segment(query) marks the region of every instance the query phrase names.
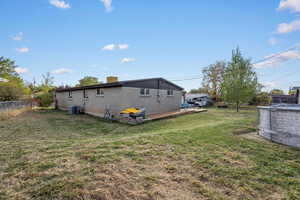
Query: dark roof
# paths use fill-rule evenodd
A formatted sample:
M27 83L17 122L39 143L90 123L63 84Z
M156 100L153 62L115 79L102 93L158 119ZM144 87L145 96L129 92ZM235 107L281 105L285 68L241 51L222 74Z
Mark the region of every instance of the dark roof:
M76 87L67 88L59 89L54 90L57 92L71 91L89 89L103 88L120 87L128 87L147 88L152 88L157 89L155 88L168 89L183 90L183 88L163 78L151 78L147 79L143 79L131 80L115 82L111 83L107 83L92 85L88 86ZM165 84L161 84L156 82L162 82L167 83ZM171 87L166 87L166 85L166 84L169 85Z
M271 97L278 98L295 98L295 96L293 95L283 95L271 94Z
M299 90L300 88L300 86L296 86L291 89L293 90Z

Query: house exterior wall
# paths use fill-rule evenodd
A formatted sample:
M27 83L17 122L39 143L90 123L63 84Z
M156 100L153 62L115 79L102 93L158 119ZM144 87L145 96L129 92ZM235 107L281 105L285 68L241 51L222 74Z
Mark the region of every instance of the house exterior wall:
M72 91L72 98L69 98L69 91L61 92L57 92L56 95L57 105L58 109L66 110L73 106L78 106L83 107L85 112L92 115L103 117L105 113L105 108L109 108L114 116L117 117L122 110L131 107L138 107L146 109L146 115L152 114L156 114L178 110L180 109L182 95L182 91L174 90L173 92L173 96L167 96L167 90L159 90L159 98L157 98L158 90L156 89L150 89L150 96L140 96L139 92L141 88L125 87L116 87L114 88L103 88L104 92L104 96L96 96L96 89L91 89L85 90L88 98L83 98L83 90Z
M146 115L152 114L156 114L168 112L178 110L180 109L182 96L182 91L174 90L173 91L174 96L167 96L167 90L150 89L150 95L148 96L140 96L139 92L140 88L127 87L123 87L122 95L122 99L121 110L122 110L129 107L134 107L145 108L146 110ZM159 99L157 96L159 93Z
M118 113L120 105L121 92L122 88L120 87L116 87L118 88L107 88L103 89L104 91L104 96L97 96L96 93L97 89L93 89L85 90L86 94L88 98L84 98L83 96L84 90L80 90L72 91L72 98L68 97L69 93L67 91L65 92L60 92L56 93L57 105L58 109L66 110L73 106L79 106L83 108L84 108L84 112L94 115L103 117L105 113L105 109L108 108L112 111L112 115Z

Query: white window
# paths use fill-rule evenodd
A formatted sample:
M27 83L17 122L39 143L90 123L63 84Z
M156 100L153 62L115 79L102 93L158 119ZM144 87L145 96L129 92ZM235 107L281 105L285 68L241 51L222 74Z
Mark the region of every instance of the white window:
M139 95L142 96L150 96L150 89L148 88L141 88L139 92Z
M68 97L71 98L72 98L72 91L69 91Z
M173 95L173 90L167 90L167 96L173 96L174 94Z
M104 90L100 88L99 87L96 91L96 96L104 96Z

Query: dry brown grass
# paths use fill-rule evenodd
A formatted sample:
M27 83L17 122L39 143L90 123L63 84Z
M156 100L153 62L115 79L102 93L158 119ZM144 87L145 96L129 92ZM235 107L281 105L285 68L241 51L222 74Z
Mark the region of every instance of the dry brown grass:
M19 115L32 109L30 108L32 107L26 107L24 108L18 109L14 109L0 110L0 121L2 121L10 119Z
M300 192L300 156L298 150L266 142L251 140L234 134L253 126L256 114L252 111L246 111L238 114L228 110L211 110L207 113L203 113L134 126L105 122L99 119L83 115L75 116L68 115L63 112L38 110L17 116L14 120L0 121L0 199L36 199L63 200L67 199L94 200L160 200L226 199L298 199Z

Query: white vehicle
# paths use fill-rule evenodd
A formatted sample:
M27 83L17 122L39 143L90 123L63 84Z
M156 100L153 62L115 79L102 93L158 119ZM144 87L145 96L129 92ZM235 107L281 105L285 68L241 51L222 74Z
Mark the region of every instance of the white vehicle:
M193 105L201 107L206 106L209 100L209 98L208 94L200 93L198 94L186 94L185 99L186 102L190 104L194 104Z

